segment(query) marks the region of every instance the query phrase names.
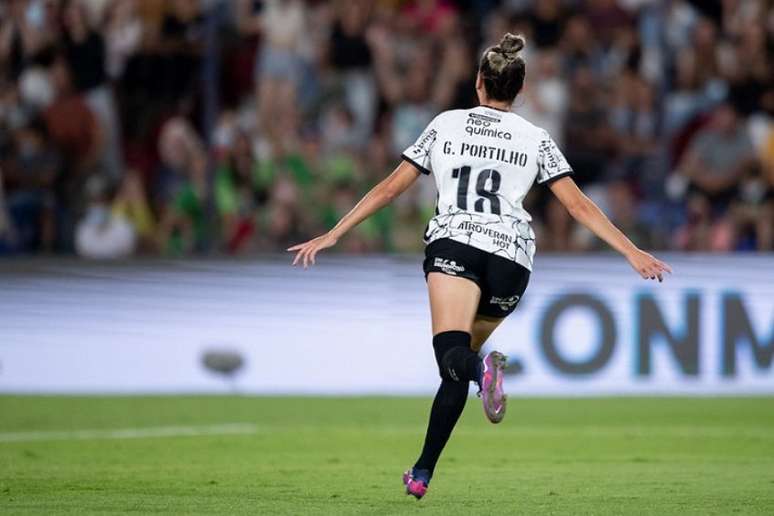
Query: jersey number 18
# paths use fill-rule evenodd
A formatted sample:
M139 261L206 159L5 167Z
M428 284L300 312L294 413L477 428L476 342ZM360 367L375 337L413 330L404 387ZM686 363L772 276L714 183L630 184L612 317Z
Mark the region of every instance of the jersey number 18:
M474 204L474 210L477 212L484 212L484 206L485 200L489 200L490 211L492 214L501 215L500 202L496 194L499 190L501 182L501 175L498 171L491 169L484 169L479 172L476 181L476 192L479 197ZM471 170L471 166L465 166L452 170L452 178L458 179L457 199L458 207L463 210L468 210L468 192Z

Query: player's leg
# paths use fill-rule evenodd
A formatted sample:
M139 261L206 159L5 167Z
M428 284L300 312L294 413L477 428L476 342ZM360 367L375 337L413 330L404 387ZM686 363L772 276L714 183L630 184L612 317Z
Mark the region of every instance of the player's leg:
M431 309L433 336L433 347L442 380L448 380L467 386L469 381L478 381L480 373L480 361L477 354L471 348L471 333L480 298L480 290L477 283L469 279L447 275L437 272L429 272L427 280Z
M494 331L505 319L501 317L494 317L477 314L472 325L472 334L471 349L478 353L481 349L483 345Z
M420 498L424 495L441 453L466 404L470 380L478 381L481 373L481 360L471 348L471 330L480 298L480 290L475 281L438 272L429 272L427 278L432 317L433 345L441 379L441 384L433 401L425 441L421 454L414 467L403 476L408 493Z
M482 399L482 403L485 415L493 423L500 423L505 416L506 402L506 397L503 387L504 372L506 365L506 357L500 351L491 351L482 358L482 376L479 385L480 389L479 395ZM504 317L493 317L478 313L474 321L473 328L473 339L471 345L472 350L478 353L483 345L498 326L504 321Z
M496 255L489 255L481 284L482 294L474 325L474 338L472 344L474 350L478 351L491 334L515 308L526 290L530 274L528 270L515 262ZM483 356L483 370L480 385L480 393L485 414L492 423L499 423L505 416L507 399L503 386L503 382L506 363L506 357L498 351L492 351Z

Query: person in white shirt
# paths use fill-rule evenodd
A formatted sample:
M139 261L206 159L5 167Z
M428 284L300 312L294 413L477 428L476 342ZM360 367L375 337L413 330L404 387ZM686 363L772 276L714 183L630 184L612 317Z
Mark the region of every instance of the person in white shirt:
M662 280L665 272L672 272L668 265L636 247L577 186L571 176L573 170L549 134L510 110L524 83L526 64L520 52L524 45L523 37L507 33L499 44L483 51L475 83L480 105L474 109L446 111L437 115L413 145L404 151L401 164L369 193L326 234L287 249L297 253L292 264L311 265L319 251L334 245L348 231L401 194L423 175L433 175L438 191L436 214L429 222L424 238L427 244L424 267L430 298L434 350L442 381L433 403L423 450L417 462L402 476L407 493L420 499L426 492L438 459L464 407L470 380L478 383L486 417L495 424L505 415L506 399L502 384L505 356L494 350L482 358L477 354L488 337L515 308L526 289L536 250L535 236L530 224L531 217L521 203L533 184L548 186L573 217L622 254L642 278Z

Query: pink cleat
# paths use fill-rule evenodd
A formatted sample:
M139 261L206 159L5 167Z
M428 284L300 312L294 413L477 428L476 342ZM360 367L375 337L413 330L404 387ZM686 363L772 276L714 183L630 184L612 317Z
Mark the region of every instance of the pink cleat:
M411 468L403 474L403 482L406 488L406 495L412 495L417 499L421 499L426 493L428 489L429 477L427 470L415 470L415 468Z
M483 361L483 370L479 394L482 399L484 411L487 418L493 423L500 423L504 417L506 409L506 396L503 389L503 377L507 359L505 355L497 351L492 351L486 355Z

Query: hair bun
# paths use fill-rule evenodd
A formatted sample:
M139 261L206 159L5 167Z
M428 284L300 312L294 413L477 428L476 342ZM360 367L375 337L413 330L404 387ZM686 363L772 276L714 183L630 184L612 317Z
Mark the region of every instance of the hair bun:
M487 97L491 99L511 103L522 89L526 71L525 58L518 53L525 47L525 40L524 36L506 33L498 45L489 47L484 52L480 60L478 68L478 76L483 82Z
M525 47L525 38L520 35L515 35L511 33L506 33L501 40L498 46L508 59L514 59L518 53L520 51Z

